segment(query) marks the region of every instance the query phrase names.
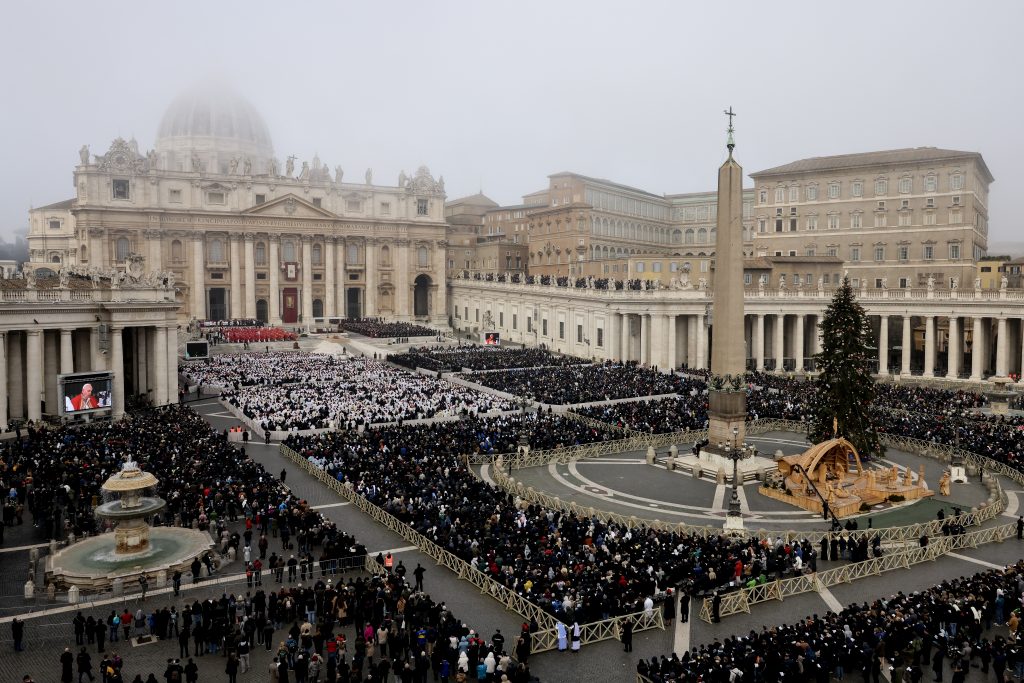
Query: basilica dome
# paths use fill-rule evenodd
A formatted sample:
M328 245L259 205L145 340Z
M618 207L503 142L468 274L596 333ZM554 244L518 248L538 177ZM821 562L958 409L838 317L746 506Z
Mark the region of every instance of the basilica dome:
M251 161L251 174L267 173L274 154L269 130L262 116L250 102L226 86L219 84L204 84L192 88L177 97L166 110L158 129L155 147L162 166L167 170L190 171L193 152L203 162L205 172L226 173L232 168L231 161L236 160L237 172L244 172L246 159Z

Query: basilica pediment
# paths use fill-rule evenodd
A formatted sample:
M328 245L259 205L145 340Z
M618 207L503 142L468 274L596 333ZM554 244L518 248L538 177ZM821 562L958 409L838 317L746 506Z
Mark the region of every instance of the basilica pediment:
M288 194L283 196L253 207L242 212L246 215L268 216L294 218L336 218L337 216L329 211L317 206L294 194Z

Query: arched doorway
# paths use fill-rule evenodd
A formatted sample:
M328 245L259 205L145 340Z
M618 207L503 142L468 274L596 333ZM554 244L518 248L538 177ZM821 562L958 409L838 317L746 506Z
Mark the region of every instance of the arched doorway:
M429 315L429 298L430 288L432 284L431 278L425 274L421 274L415 279L414 300L414 315L417 317L425 317Z
M256 303L256 315L257 319L264 323L269 323L268 306L268 302L264 299L259 299Z
M323 310L324 308L322 299L314 299L312 303L312 314L314 318L320 318L324 316Z

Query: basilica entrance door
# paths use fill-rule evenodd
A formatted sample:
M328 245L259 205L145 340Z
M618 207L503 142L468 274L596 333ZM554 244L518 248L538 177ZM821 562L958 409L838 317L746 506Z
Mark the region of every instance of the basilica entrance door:
M358 288L353 287L346 290L346 316L350 319L359 319L362 315L362 305L361 296L362 290Z
M229 315L227 300L226 289L215 287L208 290L209 303L208 308L210 320L224 320L228 319Z
M298 320L298 288L284 288L282 291L282 319L284 323L296 323Z

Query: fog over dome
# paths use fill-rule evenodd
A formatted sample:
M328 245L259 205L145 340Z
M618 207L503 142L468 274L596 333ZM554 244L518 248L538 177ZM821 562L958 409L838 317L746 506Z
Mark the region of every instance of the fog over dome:
M155 146L162 167L169 170L191 171L191 159L193 151L199 156L208 172L229 173L231 159L238 159L237 172L243 173L245 158L251 159L253 175L268 172L274 153L269 130L262 116L250 102L229 87L203 83L188 90L174 99L165 112L158 129Z

